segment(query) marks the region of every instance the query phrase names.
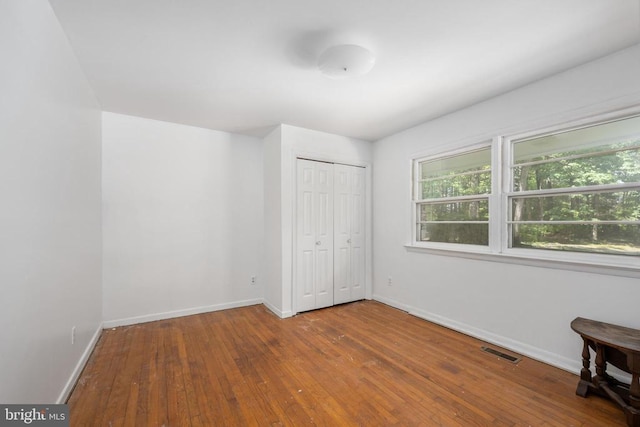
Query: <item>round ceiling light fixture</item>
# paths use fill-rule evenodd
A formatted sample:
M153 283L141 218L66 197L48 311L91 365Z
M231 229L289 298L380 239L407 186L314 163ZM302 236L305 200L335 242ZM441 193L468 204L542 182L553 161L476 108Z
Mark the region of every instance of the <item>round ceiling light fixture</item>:
M332 78L345 78L364 75L370 71L375 64L375 56L373 52L361 46L353 44L343 44L330 47L321 54L318 59L318 67L323 74Z

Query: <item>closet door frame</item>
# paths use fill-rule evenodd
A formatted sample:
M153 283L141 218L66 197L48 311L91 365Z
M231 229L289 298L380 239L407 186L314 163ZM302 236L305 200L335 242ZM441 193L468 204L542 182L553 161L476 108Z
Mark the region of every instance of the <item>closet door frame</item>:
M297 179L298 159L339 164L364 168L365 172L365 233L366 237L364 246L365 250L365 275L364 279L365 299L372 299L372 240L371 236L372 230L372 193L371 164L358 159L348 158L343 158L298 151L292 153L290 158L292 163L291 178L292 185L291 216L291 258L287 260L282 260L290 265L290 292L288 292L291 303L291 310L287 315L294 315L298 313L297 300L297 270L296 266L297 242Z

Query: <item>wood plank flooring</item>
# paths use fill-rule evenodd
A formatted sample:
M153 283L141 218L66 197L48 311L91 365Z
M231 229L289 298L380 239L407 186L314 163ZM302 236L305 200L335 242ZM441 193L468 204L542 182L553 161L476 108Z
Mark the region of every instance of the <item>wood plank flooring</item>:
M575 395L578 376L524 357L517 365L480 351L483 342L430 323L376 302L363 301L301 314L289 319L279 319L260 305L105 330L68 401L72 426L339 426L624 426L624 415L613 403L598 397L581 398Z

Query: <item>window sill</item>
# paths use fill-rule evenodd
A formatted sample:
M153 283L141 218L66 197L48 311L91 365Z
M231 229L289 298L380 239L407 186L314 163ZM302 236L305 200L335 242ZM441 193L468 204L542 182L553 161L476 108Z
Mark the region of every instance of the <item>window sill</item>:
M622 262L615 260L610 260L611 256L603 255L567 253L556 253L552 251L521 249L512 249L504 253L491 252L489 248L480 246L476 247L469 245L461 247L457 245L435 245L405 244L406 251L416 252L494 262L499 262L524 265L537 267L557 269L633 278L640 278L640 260L634 257L630 257Z

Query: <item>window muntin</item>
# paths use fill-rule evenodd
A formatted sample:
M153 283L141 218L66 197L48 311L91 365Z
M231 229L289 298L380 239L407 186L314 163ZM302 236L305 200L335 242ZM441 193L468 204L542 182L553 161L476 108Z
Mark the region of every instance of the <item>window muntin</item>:
M510 247L579 252L587 252L636 256L640 254L640 116L629 118L513 141L510 171L511 191L508 195L509 218L507 224Z
M414 193L416 218L416 241L423 242L454 243L487 246L489 241L489 203L488 198L492 188L491 177L491 149L488 145L465 152L415 161L418 176Z

